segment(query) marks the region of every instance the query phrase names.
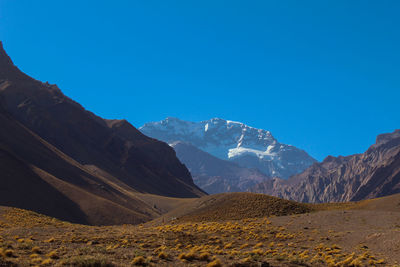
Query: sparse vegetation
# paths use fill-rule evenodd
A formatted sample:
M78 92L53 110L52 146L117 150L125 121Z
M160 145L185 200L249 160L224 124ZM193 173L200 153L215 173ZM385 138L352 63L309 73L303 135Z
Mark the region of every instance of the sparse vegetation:
M107 258L96 256L97 257L91 256L76 256L62 262L62 265L72 266L83 267L114 267L114 264L113 264L106 259Z
M131 263L133 265L142 266L146 265L146 259L142 256L138 256L134 258Z
M287 265L294 266L391 266L390 259L375 253L364 243L350 247L341 241L346 234L335 229L309 229L309 227L292 227L293 222L302 218L298 215L275 218L245 218L238 220L230 220L198 221L196 217L194 221L181 220L155 225L150 224L135 226L131 225L100 227L71 224L19 209L4 209L0 214L0 264L13 266L11 264L50 266L134 266L161 266L165 265L176 266L224 266L228 265L253 266L269 263L273 266ZM308 214L302 216L306 222Z

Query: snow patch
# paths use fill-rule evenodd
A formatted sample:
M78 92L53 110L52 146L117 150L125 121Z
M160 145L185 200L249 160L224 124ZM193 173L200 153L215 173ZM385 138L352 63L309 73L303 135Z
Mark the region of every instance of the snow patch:
M228 154L228 158L232 158L245 155L246 154L254 155L261 159L270 159L272 160L276 155L277 154L270 151L273 149L273 146L268 146L267 150L265 151L249 148L242 147L238 147L230 149L229 148Z

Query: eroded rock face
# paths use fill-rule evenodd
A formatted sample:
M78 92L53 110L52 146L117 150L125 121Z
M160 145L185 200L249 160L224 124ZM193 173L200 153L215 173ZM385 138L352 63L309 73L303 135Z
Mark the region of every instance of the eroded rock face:
M252 191L264 193L304 202L323 202L352 201L384 196L394 194L400 192L400 130L397 130L392 133L384 134L378 136L375 144L370 147L365 153L344 157L334 157L330 156L320 163L315 163L301 174L291 177L288 181L284 181L277 179L262 183L253 188Z

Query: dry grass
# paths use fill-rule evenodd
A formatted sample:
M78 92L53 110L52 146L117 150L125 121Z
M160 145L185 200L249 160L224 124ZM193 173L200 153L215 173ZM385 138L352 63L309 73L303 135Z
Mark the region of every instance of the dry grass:
M0 209L0 266L16 264L24 265L59 266L209 266L257 266L268 263L275 266L389 266L390 259L376 254L363 246L348 248L337 242L340 238L334 238L339 234L332 230L321 231L316 229L302 230L290 230L290 223L302 213L313 209L304 208L306 205L283 201L283 208L277 208L278 199L267 198L271 206L264 212L270 214L293 214L282 218L289 218L286 224L275 224L277 218L260 217L260 210L253 213L245 212L255 217L236 220L214 220L198 221L205 213L219 215L208 210L201 211L202 215L188 216L184 219L158 225L130 225L101 227L77 225L64 222L24 210L8 208ZM239 194L238 204L247 199L247 194ZM238 206L232 204L230 212L237 211ZM254 206L261 201L258 196L254 200ZM335 208L339 207L332 204L323 207ZM238 211L240 217L244 216L243 211Z

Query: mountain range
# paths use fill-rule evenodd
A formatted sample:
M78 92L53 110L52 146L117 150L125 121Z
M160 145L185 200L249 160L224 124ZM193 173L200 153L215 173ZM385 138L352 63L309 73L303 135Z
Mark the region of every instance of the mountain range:
M287 178L304 170L316 161L304 151L293 146L280 143L275 139L269 131L253 128L242 123L216 118L205 121L197 122L184 121L176 118L169 117L162 121L147 123L138 129L144 134L171 144L179 141L179 147L174 146L178 157L190 170L197 185L210 193L241 191L247 191L252 184L275 177ZM194 158L193 154L200 155ZM223 166L218 169L216 166Z
M400 130L395 130L394 132L380 135L376 138L376 143L363 153L344 157L342 156L336 157L328 156L322 163L315 163L302 173L294 176L287 180L277 179L272 179L261 183L252 188L251 191L277 196L288 199L304 202L332 202L355 201L385 196L400 193Z
M241 123L216 118L200 122L191 122L169 117L163 121L147 123L138 130L126 120L108 120L97 116L63 94L57 86L33 79L19 70L8 56L0 41L0 205L27 209L74 223L98 225L108 225L129 223L136 224L157 218L209 193L248 191L267 194L301 202L332 202L355 201L400 193L400 130L378 136L375 144L363 153L349 156L329 157L318 163L304 151L296 147L278 142L269 131L254 128Z
M365 153L338 157L328 156L323 162L317 162L304 151L292 146L279 143L268 131L252 128L242 123L218 119L213 119L196 123L180 120L176 118L168 118L162 121L149 123L138 129L145 134L169 143L175 150L179 159L188 167L197 185L210 193L246 191L266 194L296 201L313 203L354 201L379 197L400 193L400 130L378 136L375 144L370 147Z
M109 120L103 119L86 110L79 104L64 95L57 86L35 80L22 72L15 66L0 42L0 162L1 166L0 187L0 204L33 210L58 218L74 222L90 224L112 224L144 222L160 215L164 211L148 199L175 197L184 198L198 197L206 194L194 184L191 175L187 169L178 159L173 149L167 144L144 135L125 120Z

